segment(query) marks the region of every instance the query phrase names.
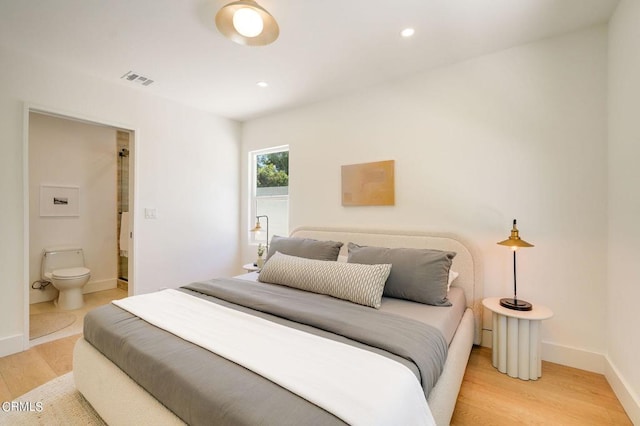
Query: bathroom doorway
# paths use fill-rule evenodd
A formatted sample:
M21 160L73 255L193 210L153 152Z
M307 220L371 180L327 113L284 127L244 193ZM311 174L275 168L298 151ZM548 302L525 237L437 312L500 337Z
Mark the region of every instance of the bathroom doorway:
M134 187L133 182L134 173L135 132L122 127L25 107L25 197L28 201L25 210L25 245L29 261L25 268L25 348L42 341L43 337L31 341L31 323L35 314L50 310L60 311L54 302L59 292L43 278L41 269L43 249L60 246L77 246L84 250L85 266L91 270L91 278L83 289L85 306L81 309L66 312L65 320L56 321L65 326L57 330L47 330L48 339L52 340L81 332L84 314L102 300L110 301L133 293L133 216ZM64 193L64 206L59 210L60 197L55 194L52 206L48 206L42 194L52 190ZM45 326L54 324L47 319ZM75 202L77 209L70 208ZM125 222L121 219L126 212Z

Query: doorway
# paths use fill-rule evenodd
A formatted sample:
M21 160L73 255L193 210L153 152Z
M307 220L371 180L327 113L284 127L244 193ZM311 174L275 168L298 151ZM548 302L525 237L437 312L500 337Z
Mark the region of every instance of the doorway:
M62 337L80 332L84 315L99 293L124 288L124 295L133 294L134 282L132 278L133 262L132 218L126 222L126 235L121 235L123 211L133 216L135 132L122 126L94 121L26 107L25 112L25 255L25 318L24 349L30 348L30 316L32 305L49 302L52 306L59 292L41 276L42 249L60 246L77 246L83 249L86 265L91 271L91 278L84 288L85 308L69 312L77 316L73 324L50 335ZM78 208L56 211L57 206L47 206L42 190L50 191L70 188L69 208L75 201Z

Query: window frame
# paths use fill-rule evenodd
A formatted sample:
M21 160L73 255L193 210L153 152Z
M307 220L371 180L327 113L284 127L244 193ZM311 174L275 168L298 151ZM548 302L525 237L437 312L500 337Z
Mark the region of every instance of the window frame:
M257 188L257 156L287 151L290 155L289 145L281 145L279 146L250 151L248 152L249 158L249 184L248 229L253 229L256 223L257 209L257 204L258 198L265 198L286 200L287 204L287 217L289 212L290 202L289 192L287 195L275 195L258 197L256 192ZM247 238L249 246L258 246L262 241L255 241L250 231ZM269 238L273 236L273 230L270 229ZM287 220L287 233L289 225L288 218Z

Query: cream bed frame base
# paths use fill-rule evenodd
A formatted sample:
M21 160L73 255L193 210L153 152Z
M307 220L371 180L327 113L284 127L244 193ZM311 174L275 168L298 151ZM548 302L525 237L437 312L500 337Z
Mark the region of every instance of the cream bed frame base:
M315 228L305 227L294 230L291 236L324 240L342 241L345 245L341 254L346 254L346 246L348 242L366 245L390 247L432 248L457 252L452 268L461 274L454 284L464 289L468 307L452 340L443 372L427 401L438 425L448 425L451 419L473 343L480 344L481 323L482 273L474 248L453 235L416 232L341 229L337 228ZM74 348L73 370L76 387L91 404L105 422L112 426L136 424L141 425L184 425L182 421L85 340L81 337Z

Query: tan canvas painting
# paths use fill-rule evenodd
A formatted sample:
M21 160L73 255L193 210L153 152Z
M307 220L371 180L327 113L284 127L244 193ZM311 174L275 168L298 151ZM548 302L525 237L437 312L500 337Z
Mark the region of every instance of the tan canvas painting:
M394 160L383 161L342 166L342 206L370 206L395 205Z

